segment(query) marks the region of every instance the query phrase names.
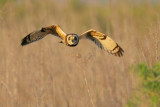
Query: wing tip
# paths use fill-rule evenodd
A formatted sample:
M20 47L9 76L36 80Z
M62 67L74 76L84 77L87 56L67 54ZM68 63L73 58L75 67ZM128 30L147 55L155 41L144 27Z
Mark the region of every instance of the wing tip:
M115 56L122 57L124 52L124 50L119 46L118 45L119 49L116 53L114 53Z
M31 35L29 34L21 40L21 46L24 46L28 44L27 39L30 37L27 37Z
M113 55L120 57L124 56L123 55L124 51L117 43L117 46L111 51L107 51ZM118 51L114 52L114 51L118 48Z
M23 38L21 44L21 46L25 46L27 43L26 38Z

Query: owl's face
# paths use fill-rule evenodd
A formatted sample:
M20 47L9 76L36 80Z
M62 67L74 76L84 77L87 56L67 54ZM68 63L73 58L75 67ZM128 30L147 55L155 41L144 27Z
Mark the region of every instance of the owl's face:
M78 44L79 40L79 39L78 35L74 34L68 34L66 38L67 40L68 45L71 46L76 46Z

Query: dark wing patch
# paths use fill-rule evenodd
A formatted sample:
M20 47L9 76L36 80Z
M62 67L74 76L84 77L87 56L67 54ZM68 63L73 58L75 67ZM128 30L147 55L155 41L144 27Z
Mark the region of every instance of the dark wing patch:
M119 57L123 56L123 54L124 50L116 43L117 44L115 48L112 50L108 52L116 56L120 56Z
M24 38L22 40L21 45L23 46L29 43L30 40L31 42L30 38L30 34L29 34Z

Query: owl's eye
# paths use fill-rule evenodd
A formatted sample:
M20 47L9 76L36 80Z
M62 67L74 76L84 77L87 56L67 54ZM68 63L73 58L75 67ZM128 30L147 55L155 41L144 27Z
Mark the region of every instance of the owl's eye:
M77 40L76 36L74 39L75 40Z

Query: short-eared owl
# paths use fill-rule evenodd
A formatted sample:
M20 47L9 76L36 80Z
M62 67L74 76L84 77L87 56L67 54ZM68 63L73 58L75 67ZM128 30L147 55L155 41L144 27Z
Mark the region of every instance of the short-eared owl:
M63 40L59 43L67 44L66 45L71 47L76 46L79 42L79 40L84 39L88 39L94 42L97 46L103 50L108 52L116 56L123 56L123 52L124 52L122 48L115 42L109 37L106 35L102 33L95 30L92 30L92 29L85 32L80 35L74 34L73 33L69 34L64 33L60 27L58 26L60 25L50 25L52 26L43 27L39 30L32 32L22 39L22 43L21 44L22 46L26 45L35 41L37 41L41 39L47 35L47 34L51 34L58 37L62 39Z

